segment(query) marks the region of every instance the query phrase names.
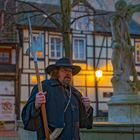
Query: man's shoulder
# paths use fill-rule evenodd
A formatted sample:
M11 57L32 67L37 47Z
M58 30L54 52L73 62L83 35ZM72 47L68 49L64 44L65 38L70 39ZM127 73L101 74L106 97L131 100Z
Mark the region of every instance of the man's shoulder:
M42 81L42 84L46 84L49 83L50 79L46 79Z
M57 81L59 80L53 79L46 79L42 82L43 86L52 86L50 87L56 86L61 84Z

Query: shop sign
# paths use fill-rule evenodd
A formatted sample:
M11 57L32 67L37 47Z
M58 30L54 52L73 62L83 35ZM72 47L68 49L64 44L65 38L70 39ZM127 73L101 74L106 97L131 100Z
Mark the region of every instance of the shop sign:
M13 96L9 97L11 96L0 96L0 121L14 121L16 119L15 114L15 97Z

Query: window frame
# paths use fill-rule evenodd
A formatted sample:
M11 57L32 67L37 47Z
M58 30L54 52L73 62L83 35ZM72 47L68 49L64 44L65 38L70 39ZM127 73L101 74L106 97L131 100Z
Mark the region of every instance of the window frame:
M45 34L43 32L33 32L32 35L32 37L36 37L41 33L42 39L41 37L42 43L42 51L37 51L37 59L40 60L45 58ZM33 57L30 53L30 58L33 59L34 59L34 55ZM42 52L42 56L40 56L40 52ZM33 41L33 38L32 39Z
M63 50L62 41L62 37L60 36L55 36L51 35L50 37L49 35L49 58L54 59L58 59L62 57L63 55ZM52 39L60 39L60 47L59 45L60 51L59 49L60 53L60 57L57 56L56 42L55 40L54 50L51 49L53 48L52 47L51 40ZM51 51L55 51L54 52L54 56L53 57L51 53L53 52Z
M86 16L87 14L91 15L89 14L93 15L94 11L93 11L88 8L88 12L87 9L87 7L81 4L76 6L72 9L71 14L71 22L73 22L73 25L72 23L71 27L76 30L87 31L93 31L94 29L93 17L91 16Z
M72 51L73 49L72 54L72 56L73 60L77 60L84 61L86 60L86 39L81 37L74 37L73 40ZM81 52L78 52L78 58L75 57L74 51L75 49L74 50L75 44L75 40L82 40L83 42L83 51L82 51L84 56L83 56L82 60L81 57L79 56L80 54L79 53ZM78 50L80 50L79 47L78 45Z
M0 60L0 64L11 64L12 62L12 55L11 57L12 49L10 48L0 48L0 53L4 53L2 54L7 53L9 54L9 60L7 62L1 61ZM4 58L3 57L3 59L4 59Z

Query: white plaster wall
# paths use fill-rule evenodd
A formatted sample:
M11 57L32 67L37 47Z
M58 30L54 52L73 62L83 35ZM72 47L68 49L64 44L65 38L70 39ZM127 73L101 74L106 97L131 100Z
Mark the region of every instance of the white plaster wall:
M27 69L26 68L28 69L29 67L29 56L23 56L23 68Z
M87 47L87 57L93 57L93 47Z
M29 97L29 87L27 86L21 86L21 101L27 101L27 100Z
M21 74L21 84L24 85L28 85L29 84L28 79L28 77L29 79L28 74Z

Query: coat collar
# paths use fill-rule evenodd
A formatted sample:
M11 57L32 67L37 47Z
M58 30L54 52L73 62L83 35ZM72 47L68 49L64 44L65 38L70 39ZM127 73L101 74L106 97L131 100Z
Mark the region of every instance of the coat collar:
M57 80L55 79L50 79L50 82L51 86L58 86L62 84Z

